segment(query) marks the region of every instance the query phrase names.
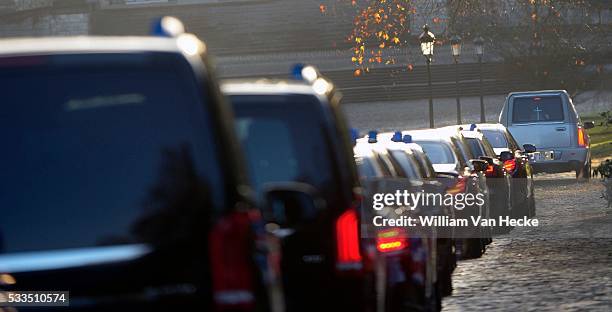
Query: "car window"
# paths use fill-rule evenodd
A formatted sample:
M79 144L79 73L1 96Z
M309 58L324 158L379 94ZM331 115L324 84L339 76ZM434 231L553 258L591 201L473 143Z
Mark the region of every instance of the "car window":
M478 139L474 138L466 138L465 140L472 154L475 158L477 158L481 156L486 156L483 154L485 154L481 144Z
M370 157L356 157L355 160L357 167L358 172L361 178L374 178L379 177L380 174L376 167L375 161Z
M481 141L482 147L484 148L485 154L486 156L490 156L495 157L496 155L493 148L486 137L484 135Z
M415 142L420 145L429 158L432 164L454 164L456 160L452 150L447 144L440 142L430 142L425 141L421 142Z
M201 92L186 62L165 61L163 57L154 63L142 62L131 63L128 56L119 66L66 66L44 65L3 68L0 72L3 108L0 112L0 140L5 144L0 159L4 165L0 182L0 196L2 203L0 222L1 253L70 248L151 241L155 235L148 227L163 219L169 230L177 225L172 217L180 218L198 210L224 206L223 175L220 171L213 129L200 96ZM79 56L79 65L85 59L96 55ZM156 226L161 237L164 227Z
M465 144L464 145L463 141L458 139L454 137L451 137L451 141L456 148L459 152L460 153L460 157L459 161L462 166L470 166L469 161L469 160L474 158L472 154Z
M422 180L422 175L418 170L418 166L410 157L405 151L399 150L391 150L391 154L405 175L405 177L414 180Z
M237 133L248 156L247 158L249 167L252 171L252 181L254 185L259 187L268 182L283 181L291 181L297 179L300 174L300 170L296 153L297 149L294 142L290 136L291 132L290 125L282 120L269 118L258 118L244 117L237 119L236 123Z
M487 139L494 148L507 148L509 147L508 142L503 132L494 130L482 130L482 132Z
M415 151L413 151L412 158L414 161L416 165L417 170L422 178L427 179L431 177L429 170L428 172L427 163L423 160L425 159L424 155L422 155Z
M396 169L392 162L388 153L380 151L376 151L378 152L375 152L375 158L385 177L398 177L399 174Z
M337 176L335 170L334 156L326 127L321 123L322 115L318 108L317 99L311 96L267 96L236 95L231 97L235 113L237 134L246 156L252 183L256 191L260 194L267 183L273 182L294 181L307 183L315 187L325 196L330 196L338 190Z
M564 121L563 107L563 103L560 96L535 96L533 97L518 97L513 99L513 122L518 123L550 122L551 121Z
M426 178L434 178L435 176L435 172L433 168L432 164L427 156L423 153L419 152L415 152L415 157L419 162Z

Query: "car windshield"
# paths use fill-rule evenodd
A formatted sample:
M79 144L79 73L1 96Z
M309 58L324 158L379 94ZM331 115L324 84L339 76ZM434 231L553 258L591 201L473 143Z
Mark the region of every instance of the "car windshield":
M281 96L235 96L230 97L235 110L237 133L245 152L253 185L260 194L266 184L272 182L294 181L307 183L314 186L324 194L334 194L338 189L334 172L334 155L331 150L328 133L321 120L323 118L318 101L314 96L293 95Z
M148 228L163 216L164 224L173 227L173 212L190 208L190 203L198 201L198 208L209 209L211 199L218 206L222 204L222 175L217 165L212 129L192 75L185 76L189 65L176 62L177 56L154 57L149 63L144 56L120 56L113 67L101 64L85 65L83 60L100 58L96 55L82 56L73 59L69 56L39 57L21 63L37 66L11 66L0 71L3 109L0 113L0 138L4 147L0 160L4 164L0 181L0 196L2 203L0 222L0 253L69 248L150 241L154 235ZM195 189L211 195L196 200ZM79 66L69 66L74 60ZM163 233L163 227L154 227Z
M482 130L482 132L489 142L494 148L506 148L508 147L508 143L503 133L504 132L492 130Z
M420 145L429 158L432 164L455 164L455 158L451 149L447 144L440 142L415 142Z
M513 122L518 123L548 122L553 121L563 121L564 119L562 100L560 96L549 96L541 97L538 96L534 97L522 97L514 98L513 103Z

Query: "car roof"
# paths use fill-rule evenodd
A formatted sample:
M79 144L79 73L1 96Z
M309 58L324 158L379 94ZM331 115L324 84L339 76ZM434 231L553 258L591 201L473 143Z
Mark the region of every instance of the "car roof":
M354 156L357 157L369 157L373 156L374 152L372 148L371 144L366 141L359 139L353 148Z
M412 130L406 131L402 131L402 134L408 134L412 136L412 141L436 141L440 142L449 141L451 136L453 135L453 131L449 129L445 128L440 128L436 129Z
M478 131L462 130L461 133L465 138L471 138L482 139L483 137L483 136L482 132Z
M476 129L487 130L498 130L502 131L506 130L506 128L503 124L497 123L483 123L479 124L476 124ZM468 128L469 130L469 126L468 124Z
M182 53L176 38L162 37L127 36L115 37L89 36L78 36L74 37L56 37L34 38L0 39L0 57L35 55L69 54L92 53L119 53L124 52L128 53L147 52L171 52Z
M296 80L280 80L258 79L243 79L239 80L227 80L222 82L220 87L225 94L232 95L248 95L253 94L262 95L285 94L317 95L312 86L304 82Z
M552 95L567 94L567 91L563 90L541 90L537 91L527 91L509 92L508 97L514 96L515 97L527 96L542 95Z
M416 155L418 153L424 154L424 152L421 146L416 143L392 142L394 141L391 140L395 133L396 132L386 132L378 135L378 137L391 142L395 144L403 144L403 149L404 149Z

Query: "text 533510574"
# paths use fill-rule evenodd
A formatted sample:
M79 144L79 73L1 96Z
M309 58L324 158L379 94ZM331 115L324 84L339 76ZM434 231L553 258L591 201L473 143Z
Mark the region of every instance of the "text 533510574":
M20 306L69 306L69 291L0 291L0 307L5 306L19 307Z

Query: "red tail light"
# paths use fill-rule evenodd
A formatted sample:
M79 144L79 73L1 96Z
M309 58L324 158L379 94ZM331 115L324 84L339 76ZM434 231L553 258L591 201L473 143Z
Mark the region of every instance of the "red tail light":
M467 184L467 179L463 176L459 176L456 183L447 190L447 193L452 194L456 194L465 192Z
M215 307L217 311L232 310L250 310L255 306L254 279L252 257L253 239L251 223L251 219L247 213L241 212L234 212L220 220L213 228L210 234L209 239L212 278Z
M514 159L511 159L504 161L504 167L507 172L512 173L516 168L516 160Z
M350 209L345 212L337 219L336 224L337 261L337 267L342 270L349 269L360 269L362 266L362 257L360 251L359 228L357 213L355 209Z
M385 230L378 233L377 238L377 250L381 252L390 252L404 249L409 245L405 237L403 237L401 231L398 229L388 229L390 230Z
M585 132L584 128L583 128L580 126L579 125L577 129L578 139L578 145L581 147L587 147L588 145L588 137L586 133Z
M487 177L491 177L494 176L495 172L494 167L493 165L488 165L486 171L485 170L485 174Z

